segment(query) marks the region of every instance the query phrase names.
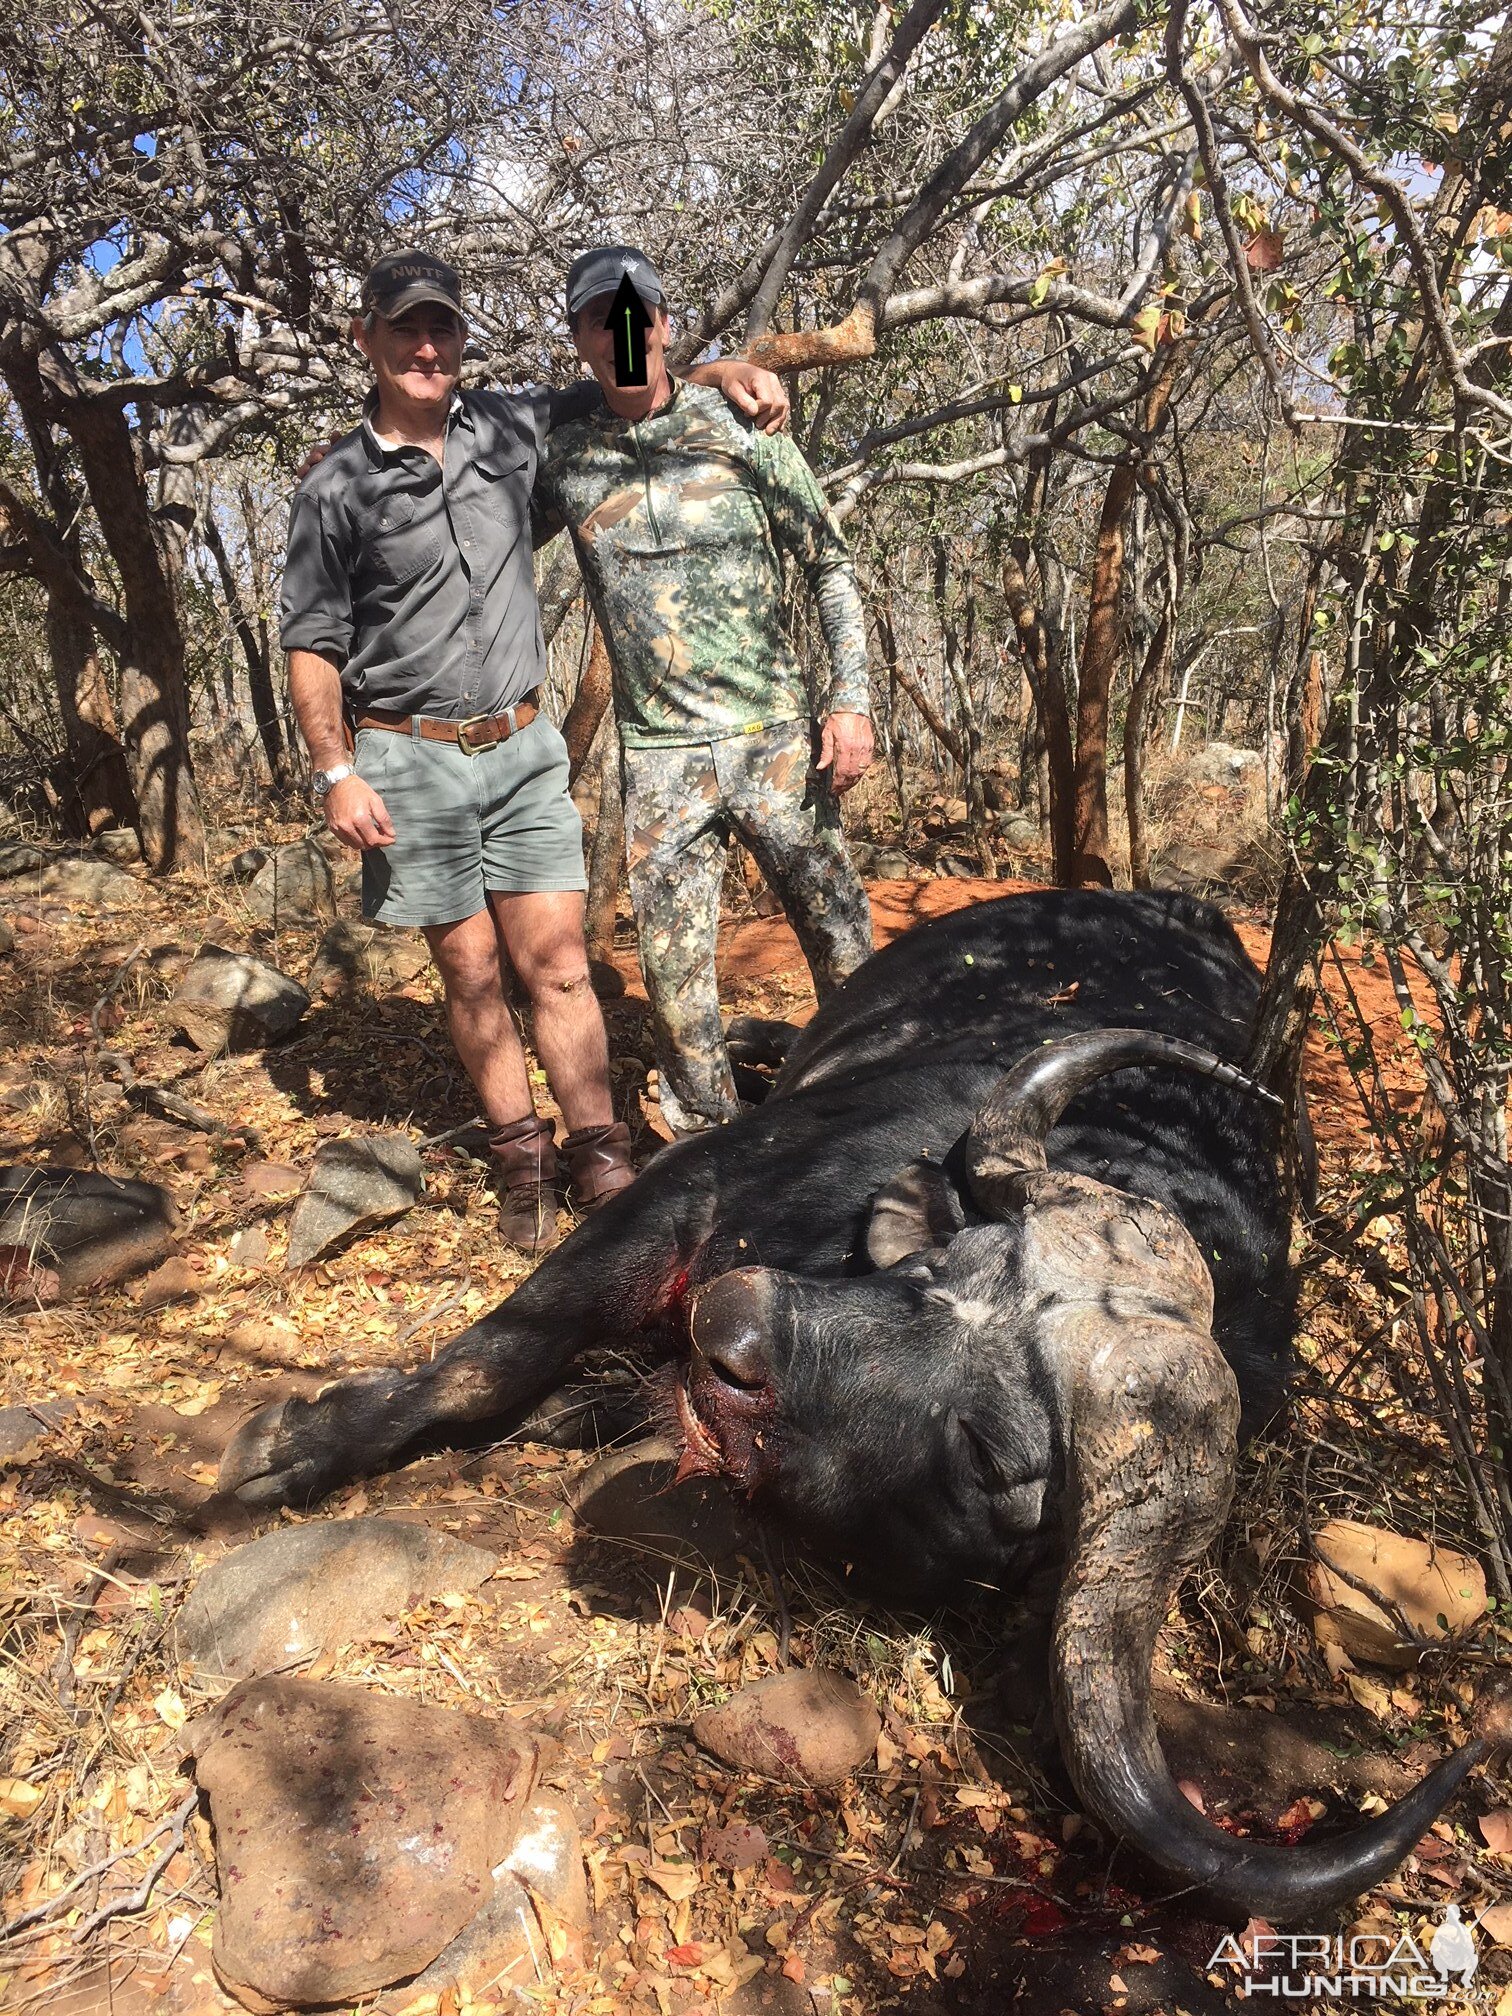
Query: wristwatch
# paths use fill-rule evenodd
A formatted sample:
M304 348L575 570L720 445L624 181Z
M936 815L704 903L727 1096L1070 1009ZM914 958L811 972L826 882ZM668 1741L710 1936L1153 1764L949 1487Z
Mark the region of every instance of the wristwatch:
M323 802L330 791L336 784L354 774L351 764L343 763L326 770L316 770L312 777L312 790L316 802Z

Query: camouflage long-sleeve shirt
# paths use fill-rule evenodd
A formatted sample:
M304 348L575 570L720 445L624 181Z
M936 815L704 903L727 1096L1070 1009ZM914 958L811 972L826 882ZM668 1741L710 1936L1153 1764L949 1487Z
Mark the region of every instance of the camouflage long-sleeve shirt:
M824 711L869 712L864 616L848 551L807 462L789 438L755 431L714 389L680 383L669 403L638 424L622 420L605 406L553 432L541 461L534 498L539 519L571 530L589 592L609 646L619 730L630 748L718 739L809 716L812 705L782 620L784 555L797 563L814 598L831 660L832 679Z

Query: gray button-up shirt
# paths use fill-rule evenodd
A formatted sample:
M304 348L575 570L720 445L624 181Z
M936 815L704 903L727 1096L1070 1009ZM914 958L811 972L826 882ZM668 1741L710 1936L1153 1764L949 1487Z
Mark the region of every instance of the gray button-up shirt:
M347 705L452 719L502 712L543 681L546 664L533 576L530 499L545 432L597 401L597 387L588 383L565 391L463 391L456 397L448 420L444 470L423 448L385 445L373 431L370 414L330 452L299 488L293 503L281 602L283 648L313 651L339 665Z

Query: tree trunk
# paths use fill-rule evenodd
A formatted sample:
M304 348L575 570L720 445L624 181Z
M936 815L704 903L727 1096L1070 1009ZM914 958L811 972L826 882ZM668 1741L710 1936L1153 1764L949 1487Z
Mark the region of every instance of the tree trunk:
M1068 702L1058 667L1052 661L1046 624L1031 595L1024 565L1025 554L1006 550L1001 561L1004 591L1012 614L1024 668L1034 696L1045 749L1053 880L1064 887L1071 881L1074 854L1075 768Z
M137 807L91 622L86 612L56 589L48 589L47 632L51 662L58 687L60 714L67 748L57 776L60 815L65 833L86 839L111 826L133 827L137 821Z
M203 849L203 828L189 751L184 642L173 577L156 540L149 502L137 470L129 428L122 412L81 401L67 400L63 417L77 444L91 500L120 577L125 603L125 634L120 654L122 734L126 760L137 800L143 857L152 869L165 872L199 859Z
M625 838L618 737L611 723L602 737L596 763L599 784L598 813L590 849L589 886L585 918L585 936L590 959L612 964L618 898L624 871Z
M909 809L904 766L903 737L899 696L902 689L898 674L898 653L893 617L892 598L890 588L884 599L875 604L878 639L888 671L888 708L885 753L898 807L900 831L905 849L909 843Z
M954 690L961 727L960 742L964 758L962 765L968 820L978 860L984 879L997 879L997 868L987 831L987 813L981 775L981 731L961 658L959 637L947 609L948 551L944 538L936 538L934 545L933 591L946 669Z
M20 558L12 563L38 582L46 598L46 622L50 661L56 684L66 750L50 779L63 831L71 837L87 837L109 825L135 826L138 811L117 732L114 710L98 654L97 629L76 536L67 535L6 485L0 483L0 543Z
M208 503L202 517L203 538L217 568L230 617L244 655L255 727L268 764L270 779L276 792L287 793L292 789L292 778L272 676L267 627L260 619L254 627L213 512L213 505Z
M1131 459L1117 464L1110 473L1100 517L1079 676L1074 776L1074 842L1071 878L1073 885L1112 887L1107 796L1107 755L1111 690L1120 656L1120 603L1125 563L1125 519L1135 492L1139 464ZM1164 417L1180 361L1181 345L1168 348L1146 398L1142 431L1153 436Z
M562 725L562 732L569 756L569 784L575 781L587 759L610 702L612 687L612 669L602 630L595 619L589 659Z
M907 694L940 746L954 763L964 771L966 767L966 752L959 738L946 723L914 673L897 660L893 668L898 685Z
M1117 464L1110 474L1100 516L1079 677L1074 766L1074 845L1070 882L1075 886L1114 886L1108 858L1107 753L1111 689L1120 654L1120 598L1123 581L1125 546L1124 520L1134 492L1137 469L1132 461Z
M1168 599L1131 691L1124 729L1125 802L1128 831L1130 882L1134 889L1148 889L1151 884L1144 814L1143 769L1146 744L1145 725L1150 694L1157 689L1167 667L1174 630L1174 603Z

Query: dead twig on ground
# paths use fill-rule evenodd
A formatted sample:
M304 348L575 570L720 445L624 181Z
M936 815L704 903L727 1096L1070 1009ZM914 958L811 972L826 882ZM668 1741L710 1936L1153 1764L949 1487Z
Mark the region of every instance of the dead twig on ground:
M92 1931L112 1917L144 1908L158 1879L183 1844L184 1831L199 1800L197 1788L140 1841L118 1849L78 1873L61 1891L44 1902L21 1913L0 1931L0 1945L58 1914L79 1891L128 1857L134 1855L166 1833L170 1835L169 1845L160 1852L137 1888L126 1897L114 1899L81 1922L72 1935L75 1944L81 1943Z

